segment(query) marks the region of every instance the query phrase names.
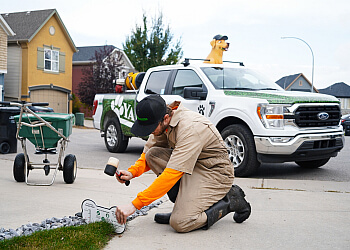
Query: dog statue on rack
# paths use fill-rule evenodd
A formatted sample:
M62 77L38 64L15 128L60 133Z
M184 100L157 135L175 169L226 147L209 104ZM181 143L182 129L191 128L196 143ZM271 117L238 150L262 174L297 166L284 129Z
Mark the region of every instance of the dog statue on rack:
M223 52L228 50L230 44L225 41L229 38L227 36L217 35L216 35L210 43L212 47L212 49L210 53L207 57L205 63L220 64L224 63L223 62L222 58L223 54Z

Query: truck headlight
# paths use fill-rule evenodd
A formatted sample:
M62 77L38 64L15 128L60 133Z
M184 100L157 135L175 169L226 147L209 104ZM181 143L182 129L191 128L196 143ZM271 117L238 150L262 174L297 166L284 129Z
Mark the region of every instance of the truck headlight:
M257 106L257 113L261 121L266 128L271 129L283 129L284 127L284 112L286 108L284 105L277 105L261 104Z

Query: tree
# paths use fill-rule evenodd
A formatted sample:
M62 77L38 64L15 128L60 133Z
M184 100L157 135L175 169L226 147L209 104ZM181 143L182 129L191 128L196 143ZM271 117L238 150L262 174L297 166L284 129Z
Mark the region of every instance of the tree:
M161 12L158 17L153 18L152 22L152 26L150 30L148 30L147 23L147 18L145 14L143 14L143 27L136 24L135 30L132 30L132 34L126 38L125 44L123 44L123 49L126 54L136 69L143 72L147 70L148 68L161 65L176 64L182 56L181 38L174 44L172 43L173 37L169 25L166 28L163 22L163 16Z
M96 93L115 93L115 81L118 77L118 73L120 72L120 67L124 65L121 60L122 58L122 52L115 50L113 46L109 46L105 45L102 49L95 51L95 56L91 60L95 62L83 68L82 73L83 74L82 81L79 85L78 92L79 98L81 102L89 105L93 104L94 97ZM112 53L113 49L115 53Z

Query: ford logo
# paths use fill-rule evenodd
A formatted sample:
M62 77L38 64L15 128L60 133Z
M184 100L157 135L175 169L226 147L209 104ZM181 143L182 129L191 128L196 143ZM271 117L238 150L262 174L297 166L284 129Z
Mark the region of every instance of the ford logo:
M320 112L322 113L318 113L317 116L319 120L327 120L329 118L329 114L325 112Z

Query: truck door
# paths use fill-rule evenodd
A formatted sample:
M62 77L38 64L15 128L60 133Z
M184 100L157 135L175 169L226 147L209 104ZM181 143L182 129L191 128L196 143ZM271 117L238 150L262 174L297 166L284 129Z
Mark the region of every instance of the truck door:
M173 71L165 94L163 97L167 103L171 103L173 101L181 101L185 107L189 109L199 113L207 117L208 116L209 108L206 99L207 93L207 89L202 80L194 70L190 69L179 69Z

